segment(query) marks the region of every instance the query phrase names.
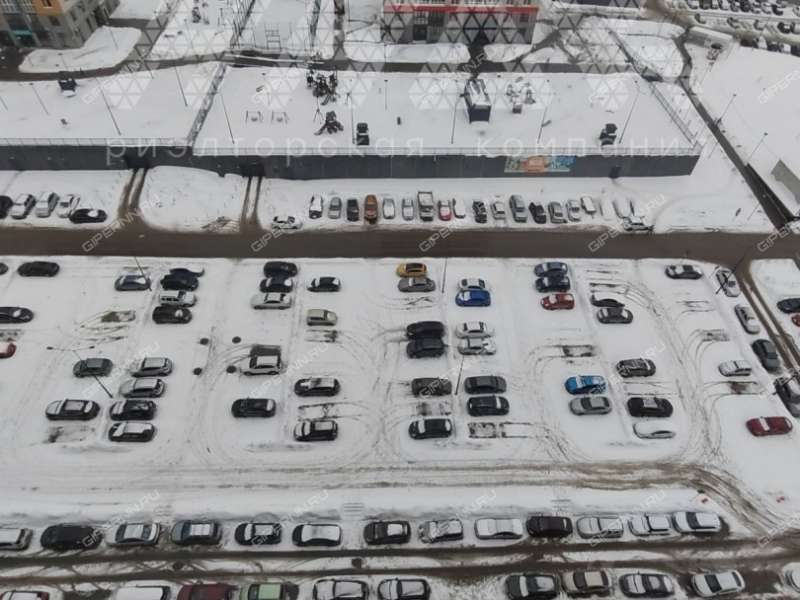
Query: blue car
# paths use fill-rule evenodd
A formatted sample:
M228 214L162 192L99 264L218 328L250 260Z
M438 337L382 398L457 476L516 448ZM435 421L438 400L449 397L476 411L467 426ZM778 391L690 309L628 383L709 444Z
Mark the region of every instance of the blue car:
M485 290L473 290L460 291L455 297L455 301L458 306L463 306L467 307L478 306L482 307L491 305L491 296L489 292Z
M601 376L576 376L568 378L565 382L565 388L571 395L594 394L600 394L606 392L606 380Z

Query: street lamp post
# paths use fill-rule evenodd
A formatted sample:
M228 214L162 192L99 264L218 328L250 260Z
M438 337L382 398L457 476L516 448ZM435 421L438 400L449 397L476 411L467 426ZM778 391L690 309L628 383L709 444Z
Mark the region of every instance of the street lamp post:
M753 157L758 149L764 141L768 134L769 133L765 132L764 133L759 141L750 154L745 162L749 165L750 161Z
M720 116L715 122L717 126L721 123L728 110L731 106L735 99L737 94L733 93L731 98L723 112Z

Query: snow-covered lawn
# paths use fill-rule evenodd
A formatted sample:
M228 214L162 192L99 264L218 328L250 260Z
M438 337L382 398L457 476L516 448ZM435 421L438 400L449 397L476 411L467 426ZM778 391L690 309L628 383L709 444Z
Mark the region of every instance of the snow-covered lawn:
M237 175L219 176L213 172L203 170L172 167L156 167L148 172L142 192L139 207L141 218L154 228L182 231L201 231L231 233L238 231L247 180Z
M128 57L136 44L141 34L140 30L132 28L118 28L103 26L94 31L81 48L59 50L49 49L37 49L26 55L20 67L20 71L31 73L57 73L63 71L83 71L108 68L118 65Z
M113 19L125 19L148 20L155 18L166 10L170 0L120 0L119 5L112 15Z
M121 504L119 488L125 482L128 502L157 489L159 514L173 516L212 514L225 518L268 509L251 494L225 503L235 489L263 486L293 489L295 505L303 505L309 490L369 487L388 479L411 487L435 475L438 485L491 485L493 467L503 463L506 483L518 476L529 482L580 486L581 477L596 465L613 472L620 465L631 478L641 468L643 480L666 469L710 471L759 505L758 523L800 507L800 484L777 469L764 468L764 461L789 461L797 453L798 434L767 440L752 438L743 425L746 418L784 413L774 396L758 393L771 383L749 350L749 338L733 316L733 305L747 301L714 294L713 265L704 265L706 280L675 282L664 277L665 261L571 261L575 311L545 312L532 285L534 260L426 260L436 292L410 295L397 292L396 260L300 260L292 308L285 311L255 311L248 306L262 276L262 259L185 261L139 257L137 263L157 281L171 266L205 266L192 321L186 325L156 325L150 317L158 292L113 292L113 281L122 272L139 273L136 260L123 258L65 258L56 280L21 278L14 273L22 258L8 257L9 272L0 278L4 304L27 306L36 314L32 323L1 329L19 345L15 357L0 361L4 390L0 405L9 417L0 423L0 438L8 458L0 467L5 482L3 511L13 512L27 498L26 515L70 517L92 498L99 514ZM42 413L47 402L64 397L93 399L106 408L113 402L94 381L71 376L75 355L109 357L116 367L103 382L117 400L116 391L141 356L168 356L176 363L154 420L158 433L148 444L114 444L107 441L108 412L87 423L48 423ZM632 431L634 421L625 408L627 397L642 394L669 398L675 413L663 423L677 432L673 440L639 440ZM465 377L492 374L506 377L511 411L506 417L470 418L462 383ZM578 417L570 413L563 379L578 374L605 375L613 411L606 416ZM447 352L438 359L409 359L405 352L404 326L430 318L447 323ZM228 370L256 343L281 345L286 370L281 376L249 378ZM495 328L496 356L460 356L456 351L455 326L467 320L484 320ZM423 411L453 418L455 435L447 441L413 441L407 434L408 423ZM338 420L340 437L332 443L300 444L290 433L298 419L324 416ZM587 299L592 292L623 300L635 316L632 325L601 325ZM337 376L343 389L332 400L300 399L291 392L295 379L319 375ZM454 305L458 279L484 277L493 296L491 307L465 308ZM269 420L232 418L230 402L245 396L275 398L278 414ZM741 395L716 371L719 362L743 357L754 364L751 393ZM409 391L411 378L437 375L454 381L454 395L430 399L425 407ZM584 494L558 489L570 513L610 506L615 492ZM651 357L658 369L652 378L619 379L613 368L618 359ZM305 313L314 307L336 311L340 321L327 331L305 325ZM334 294L313 294L304 288L313 277L340 276L343 290ZM498 493L498 506L543 507L541 498L521 504ZM696 492L663 506L665 511L692 504ZM633 495L618 498L618 510L631 513ZM475 497L455 494L447 505L471 503ZM493 431L499 437L480 437L470 427ZM713 500L736 508L736 500L711 496ZM393 506L402 514L404 503L395 498ZM373 514L366 494L364 515ZM279 495L269 507L283 506Z
M347 33L344 49L348 57L354 61L369 62L387 62L441 64L459 64L468 62L470 58L469 52L465 44L457 43L434 43L406 44L386 43L381 40L381 29L378 24L364 25L360 24Z
M5 184L0 183L0 193L14 198L23 192L39 197L42 192L56 192L61 198L71 193L80 196L80 201L76 208L102 209L109 215L105 223L72 224L68 219L58 217L57 208L49 218L38 218L31 212L25 220L7 218L0 222L0 227L22 227L79 228L92 229L103 228L116 218L117 212L126 184L131 176L129 171L25 171L19 173L9 172L13 177Z
M751 272L753 279L765 302L765 306L780 329L785 340L800 351L800 327L793 322L791 314L784 313L777 308L777 303L783 299L800 297L800 269L795 261L790 259L783 260L760 260L752 263ZM800 250L796 256L800 260Z

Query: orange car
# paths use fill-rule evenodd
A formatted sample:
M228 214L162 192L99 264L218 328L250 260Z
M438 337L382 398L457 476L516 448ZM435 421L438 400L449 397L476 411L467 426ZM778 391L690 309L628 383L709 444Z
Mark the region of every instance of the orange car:
M365 220L369 223L373 224L377 222L378 216L378 203L377 199L375 195L370 194L366 196L365 200L364 211Z

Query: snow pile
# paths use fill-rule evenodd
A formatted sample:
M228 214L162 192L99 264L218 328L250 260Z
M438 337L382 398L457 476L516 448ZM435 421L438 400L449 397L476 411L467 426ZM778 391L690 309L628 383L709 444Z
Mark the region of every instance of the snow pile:
M169 0L120 0L119 7L111 14L112 18L117 19L148 20L155 18L162 13L168 8Z
M130 54L139 39L141 33L138 29L130 28L119 28L103 26L94 31L81 48L57 50L53 49L37 49L28 54L20 65L20 71L31 73L55 73L63 71L81 71L102 69L113 67L125 60Z

